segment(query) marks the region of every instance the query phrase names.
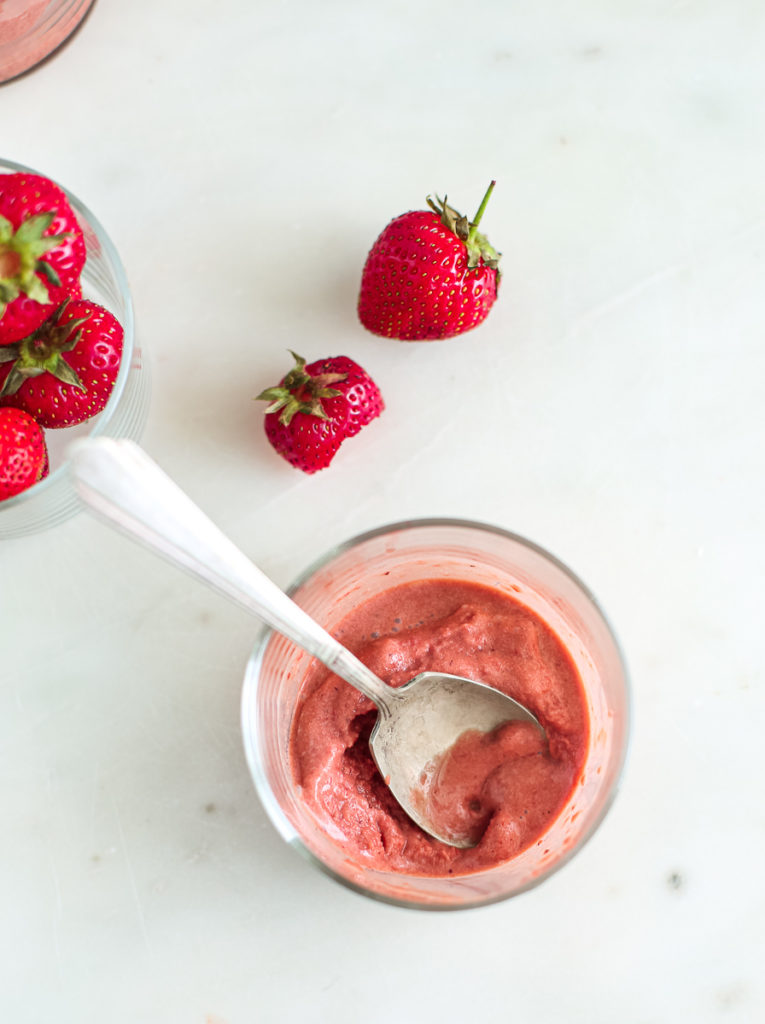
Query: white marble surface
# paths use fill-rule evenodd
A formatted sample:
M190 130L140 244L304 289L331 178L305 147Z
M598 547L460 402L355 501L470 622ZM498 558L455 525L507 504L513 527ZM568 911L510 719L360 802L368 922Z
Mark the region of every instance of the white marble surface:
M633 673L635 721L631 754L621 793L606 823L576 860L538 889L506 904L444 917L381 906L336 886L281 844L252 790L239 737L238 694L254 631L245 615L84 515L44 535L1 543L0 739L3 823L0 883L0 1019L25 1024L218 1024L472 1020L623 1024L765 1020L762 608L765 327L765 151L762 147L765 13L760 0L628 0L348 3L169 0L98 0L79 34L53 60L0 90L3 155L54 175L94 208L119 247L131 279L141 335L151 353L155 393L144 445L281 585L337 540L391 520L420 515L463 515L502 524L550 548L590 583L617 627ZM502 296L486 324L460 341L408 346L368 336L355 320L355 295L365 251L387 220L439 190L472 213L490 176L499 183L483 224L505 257ZM348 353L372 371L387 399L387 413L346 446L328 472L305 478L270 453L252 396L281 375L290 346L309 358Z

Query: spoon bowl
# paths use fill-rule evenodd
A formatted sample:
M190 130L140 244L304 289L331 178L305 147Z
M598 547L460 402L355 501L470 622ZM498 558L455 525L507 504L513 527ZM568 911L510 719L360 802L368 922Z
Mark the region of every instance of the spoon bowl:
M457 834L434 822L427 812L427 791L433 769L462 735L469 731L487 733L510 721L525 721L534 724L545 735L539 721L526 707L494 688L467 678L438 672L423 672L401 687L392 690L386 703L389 712L379 714L369 742L373 758L388 787L410 817L424 830L447 844L462 848L474 847L476 839L466 834Z
M70 470L78 496L98 516L236 602L297 644L374 702L380 714L370 741L371 752L387 785L403 809L422 829L451 846L473 846L469 838L444 832L429 819L420 796L434 760L446 753L466 730L490 731L506 721L522 719L540 725L530 711L499 691L470 679L433 672L423 673L400 688L389 687L299 607L235 547L176 484L133 441L93 438L75 441L69 448Z

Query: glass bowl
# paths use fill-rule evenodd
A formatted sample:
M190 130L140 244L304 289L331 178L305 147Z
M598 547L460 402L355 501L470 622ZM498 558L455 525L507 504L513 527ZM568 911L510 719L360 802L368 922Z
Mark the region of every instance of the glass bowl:
M71 35L81 22L92 5L93 0L5 0L0 6L0 83L20 75L45 59Z
M625 665L612 629L586 586L558 560L531 542L502 529L480 523L445 519L426 519L394 524L360 535L335 548L308 569L290 588L291 597L331 632L353 608L394 585L425 579L458 579L490 586L525 604L549 624L566 647L582 679L590 720L590 738L581 776L567 802L541 840L503 864L474 874L444 877L425 877L375 869L355 858L329 837L305 806L290 770L289 743L291 726L298 696L312 659L286 639L267 629L261 631L247 666L242 699L242 727L248 763L260 799L281 836L320 869L351 889L393 904L424 909L458 909L492 903L528 890L554 873L581 848L600 824L615 795L626 753L629 729L629 690Z
M64 451L71 439L87 435L121 437L139 440L148 413L149 395L149 372L144 352L136 340L132 301L126 275L117 251L98 220L78 198L57 182L65 193L83 230L87 256L81 279L83 296L109 309L124 328L123 354L117 379L107 405L100 414L77 426L45 430L50 460L49 475L29 489L0 503L0 538L16 537L37 532L60 523L78 511L79 504L68 477ZM43 173L7 160L0 160L0 174L22 172L36 174Z

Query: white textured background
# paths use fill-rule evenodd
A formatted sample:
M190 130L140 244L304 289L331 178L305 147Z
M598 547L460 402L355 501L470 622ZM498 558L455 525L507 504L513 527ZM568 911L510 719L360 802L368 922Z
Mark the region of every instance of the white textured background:
M119 248L132 283L140 335L151 356L155 392L144 446L281 585L336 541L384 522L419 515L461 515L498 523L547 546L590 584L618 629L633 674L635 717L631 755L619 800L595 838L570 865L538 889L502 906L443 916L383 907L334 885L283 846L256 799L241 751L238 691L255 628L245 615L83 515L48 533L0 545L0 776L3 828L0 846L0 1019L18 1024L267 1024L461 1020L578 1024L750 1023L765 1019L765 844L762 640L765 274L765 10L759 0L461 2L192 0L99 0L74 40L45 65L0 89L0 151L63 182L95 211ZM387 221L438 191L472 214L491 176L499 183L482 225L504 255L501 299L482 328L456 341L406 346L367 335L354 316L364 254ZM289 347L312 359L342 352L360 361L381 385L388 411L344 447L329 471L305 478L270 452L253 396L287 369Z

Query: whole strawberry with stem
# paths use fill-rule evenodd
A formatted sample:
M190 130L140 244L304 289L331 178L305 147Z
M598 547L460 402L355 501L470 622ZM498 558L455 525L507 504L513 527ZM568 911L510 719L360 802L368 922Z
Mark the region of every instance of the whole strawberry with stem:
M0 408L0 502L22 492L36 483L48 473L48 455L43 431L39 424L27 413L20 410L8 408Z
M256 397L270 403L265 412L265 431L270 443L281 456L294 466L310 474L328 466L345 440L354 435L384 410L384 403L378 387L366 371L347 356L330 357L307 365L305 359L291 352L296 364L276 387L267 388Z
M477 229L495 185L492 180L474 219L470 221L448 205L447 200L427 198L429 210L408 212L392 220L377 239L369 253L362 274L358 311L360 321L371 333L401 340L438 340L459 335L479 325L487 316L496 299L499 280L499 254Z
M19 408L31 414L41 425L51 428L67 427L83 422L103 410L113 389L119 370L122 355L124 332L116 318L102 307L83 298L66 302L33 333L16 344L0 347L0 406Z
M64 192L54 183L43 176L25 173L0 174L0 346L21 340L41 325L66 298L80 295L80 277L86 258L86 249L82 231Z

